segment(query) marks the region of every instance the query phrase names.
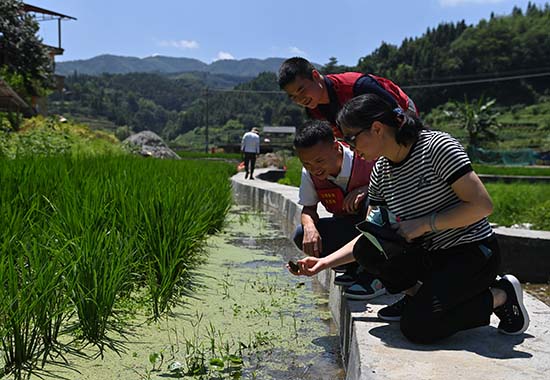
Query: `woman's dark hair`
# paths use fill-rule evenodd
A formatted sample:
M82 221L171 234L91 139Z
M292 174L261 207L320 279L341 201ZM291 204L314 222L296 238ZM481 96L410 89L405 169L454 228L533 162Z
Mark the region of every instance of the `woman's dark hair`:
M278 78L278 83L280 88L283 89L290 83L292 83L298 77L302 77L306 79L312 80L313 76L312 74L315 67L307 60L303 58L299 57L290 58L283 62L279 69Z
M313 146L320 142L324 142L331 143L334 141L334 134L332 128L328 122L324 121L315 120L307 122L300 128L296 132L294 140L294 148L308 148Z
M374 121L378 121L391 127L395 130L395 138L397 143L401 145L407 145L415 142L421 130L426 129L422 122L415 116L405 112L400 108L395 108L385 100L376 94L363 94L348 101L339 112L337 118L337 124L340 129L344 128L357 129L370 129Z

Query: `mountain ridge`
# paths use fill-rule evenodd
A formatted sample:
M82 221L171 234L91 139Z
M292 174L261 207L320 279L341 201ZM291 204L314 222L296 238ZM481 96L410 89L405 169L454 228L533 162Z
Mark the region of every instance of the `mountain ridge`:
M74 73L92 75L110 74L147 73L171 73L196 72L206 72L216 74L227 74L236 76L249 77L257 76L260 72L276 72L285 58L272 57L263 59L249 58L238 60L218 60L208 64L194 58L162 56L158 55L141 58L128 56L121 56L109 54L103 54L89 59L66 61L56 63L56 74L63 75L69 75Z

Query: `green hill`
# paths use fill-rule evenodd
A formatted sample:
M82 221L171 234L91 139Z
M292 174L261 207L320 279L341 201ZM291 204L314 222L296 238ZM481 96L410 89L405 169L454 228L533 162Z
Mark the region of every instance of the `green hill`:
M69 75L74 73L92 75L99 75L105 73L113 74L142 73L171 73L194 72L205 72L215 74L222 74L243 77L253 77L264 71L276 72L284 59L280 58L256 59L230 60L219 60L209 64L203 62L196 59L159 56L155 56L143 58L118 56L114 55L101 55L85 60L80 60L61 62L56 63L56 73L62 75Z

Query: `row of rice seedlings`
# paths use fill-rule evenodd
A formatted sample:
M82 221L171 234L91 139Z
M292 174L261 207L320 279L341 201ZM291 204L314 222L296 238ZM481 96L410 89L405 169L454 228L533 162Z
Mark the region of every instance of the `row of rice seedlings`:
M30 200L29 209L14 208L10 201L2 202L1 213L3 224L0 234L0 298L2 302L0 306L0 338L5 366L4 373L13 372L18 379L24 369L31 369L41 358L44 363L51 353L57 352L57 337L63 320L69 310L63 279L64 269L59 262L60 256L48 247L46 234L47 225L40 223L36 213L40 213L38 198Z
M39 160L27 159L0 162L0 213L4 225L0 230L1 247L0 268L1 298L6 301L0 307L0 332L5 372L14 373L19 379L22 370L34 368L41 357L43 363L53 352L60 353L65 349L59 342L58 335L69 332L89 343L97 345L102 353L105 346L117 350L117 341L110 338L112 331L122 332L125 313L133 290L143 285L150 291L152 316L157 319L170 308L183 292L192 269L200 259L201 247L207 234L220 229L231 202L231 193L227 178L233 168L215 163L168 161L102 157L98 159L43 158Z

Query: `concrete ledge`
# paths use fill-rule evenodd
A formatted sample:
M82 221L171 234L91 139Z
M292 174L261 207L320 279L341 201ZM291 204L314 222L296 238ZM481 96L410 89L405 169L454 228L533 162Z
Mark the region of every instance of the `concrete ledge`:
M377 319L376 314L379 309L395 300L397 296L386 295L375 299L368 303L355 301L351 302L342 297L342 289L333 285L333 271L325 271L316 277L329 294L329 303L334 320L339 329L343 360L346 370L346 380L373 379L475 379L489 380L494 379L546 379L550 370L550 307L526 293L525 302L531 317L531 325L525 334L518 336L505 336L497 332L498 319L493 315L490 326L464 331L434 345L419 345L411 343L402 336L397 323L389 324ZM299 189L260 180L246 180L241 172L231 178L236 200L260 210L274 212L280 214L283 231L290 235L299 221L301 208L297 203ZM516 239L516 232L499 229L499 239L510 237ZM538 239L538 233L529 231L535 235L527 238ZM319 210L322 216L329 215L325 210ZM510 243L503 242L504 249ZM550 254L548 250L539 253ZM503 256L505 268L507 259Z

